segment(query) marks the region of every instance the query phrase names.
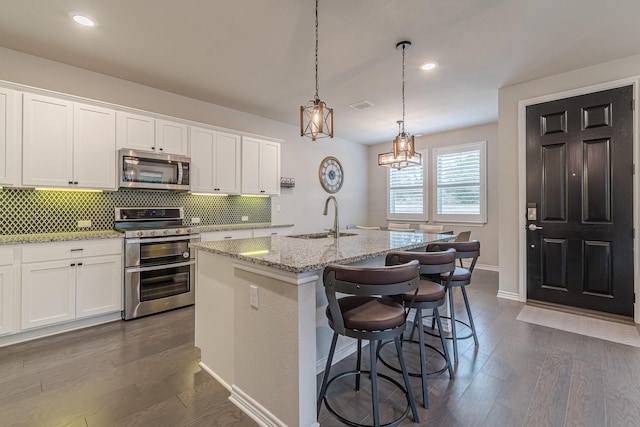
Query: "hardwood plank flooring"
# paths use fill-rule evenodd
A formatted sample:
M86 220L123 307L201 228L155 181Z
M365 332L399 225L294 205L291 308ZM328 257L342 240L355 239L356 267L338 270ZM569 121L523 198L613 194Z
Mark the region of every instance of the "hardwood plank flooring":
M116 322L6 347L0 349L0 426L69 426L73 427L130 426L224 426L251 427L257 425L228 400L229 393L198 366L200 352L194 345L194 308L187 308L126 322ZM429 377L429 409L423 409L420 379L412 376L411 381L422 426L610 426L640 426L640 349L515 320L523 304L497 298L497 273L477 270L468 291L480 342L476 349L471 339L459 341L460 361L455 368L456 380L449 380L447 372ZM358 422L371 423L369 380L363 376L361 392L353 392L353 377L346 377L329 390L329 397L337 409ZM393 418L404 409L404 397L393 387L381 380L379 384L383 422ZM403 351L410 370L418 373L417 346L408 344ZM323 407L319 419L323 427L342 425ZM354 369L356 358L352 355L335 365L332 372ZM459 317L466 319L461 295L458 291L454 297ZM394 346L383 347L383 357L394 363ZM379 371L402 381L398 374L378 363ZM430 370L441 366L441 359L429 357ZM363 367L369 368L368 351L363 351ZM415 425L410 415L401 426ZM437 339L430 337L428 341L439 347Z

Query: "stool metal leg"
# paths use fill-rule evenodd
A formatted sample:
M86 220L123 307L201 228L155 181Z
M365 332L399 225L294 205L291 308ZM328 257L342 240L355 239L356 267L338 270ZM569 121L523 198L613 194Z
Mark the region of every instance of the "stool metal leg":
M458 357L457 338L456 329L455 312L454 307L453 288L451 288L449 294L450 319L453 346L454 354L454 359L455 363L458 363Z
M358 391L360 390L360 380L361 374L360 376L361 366L361 358L362 354L361 346L362 340L358 338L357 343L357 362L356 369L358 373L356 375L355 390Z
M377 363L376 350L376 340L371 340L369 344L370 350L371 379L372 397L372 401L374 421L374 427L380 427L379 403L378 400L377 377L377 371L376 367Z
M442 344L449 373L451 380L456 379L453 371L453 367L451 361L450 355L446 341L446 336L445 338L439 311L437 307L433 309L434 319L437 323L440 334L440 339Z
M420 328L418 333L419 337L420 354L421 376L422 385L423 401L423 407L428 409L429 405L428 400L427 375L425 347L424 333L422 323L422 311L419 307L416 310L416 323L420 318Z
M407 389L407 394L414 420L414 422L419 423L419 417L417 411L413 394L409 380L408 372L405 364L401 346L400 337L396 336L394 339L398 356L402 371L406 389Z
M319 416L322 402L325 396L327 388L328 379L337 342L338 334L334 332L332 341L323 377L321 388L318 399L317 404L317 416Z
M473 319L470 308L469 302L466 291L465 286L462 286L461 289L465 304L469 320L469 324L470 324L475 344L476 348L479 344Z

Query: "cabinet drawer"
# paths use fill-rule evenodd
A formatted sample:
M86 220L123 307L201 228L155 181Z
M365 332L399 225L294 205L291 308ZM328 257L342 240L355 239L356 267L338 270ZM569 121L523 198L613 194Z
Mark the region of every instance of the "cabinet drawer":
M253 237L253 230L249 229L244 229L242 230L230 230L226 231L204 232L201 233L201 242L234 239L249 238Z
M291 228L267 228L265 229L255 229L253 232L253 237L260 237L281 236L285 236L291 234Z
M118 237L113 239L101 239L90 241L85 240L81 241L45 243L40 244L26 245L22 247L22 263L50 261L74 258L108 255L120 255L123 251L123 240Z
M9 265L13 265L14 263L14 249L11 245L6 247L0 247L0 266Z

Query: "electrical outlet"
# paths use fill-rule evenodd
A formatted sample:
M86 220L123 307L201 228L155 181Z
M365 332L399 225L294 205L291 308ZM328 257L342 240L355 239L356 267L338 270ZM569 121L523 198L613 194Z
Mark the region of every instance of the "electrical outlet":
M78 220L78 228L90 228L92 225L92 221L90 220Z
M249 219L249 217L247 216L242 216L241 219L243 221L248 221Z
M197 224L201 222L201 218L197 217L193 217L192 219L191 217L191 223L193 224Z
M258 309L259 307L259 289L258 287L254 285L250 285L250 303L251 307Z
M280 212L281 209L280 204L277 204L276 207L276 212Z

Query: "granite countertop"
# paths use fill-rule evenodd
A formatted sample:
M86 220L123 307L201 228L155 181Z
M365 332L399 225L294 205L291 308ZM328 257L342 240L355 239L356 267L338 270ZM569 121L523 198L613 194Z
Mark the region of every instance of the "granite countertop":
M124 234L114 231L116 230L101 230L99 231L67 232L65 233L45 233L31 234L9 235L0 235L0 245L35 243L87 240L117 238L122 238Z
M334 237L315 239L294 238L290 236L279 236L194 243L190 245L196 249L289 272L300 273L322 269L330 263L347 264L383 255L394 250L407 250L423 248L429 243L437 241L450 241L456 236L449 234L436 234L424 233L366 230L347 230L356 235L340 237L337 241Z

